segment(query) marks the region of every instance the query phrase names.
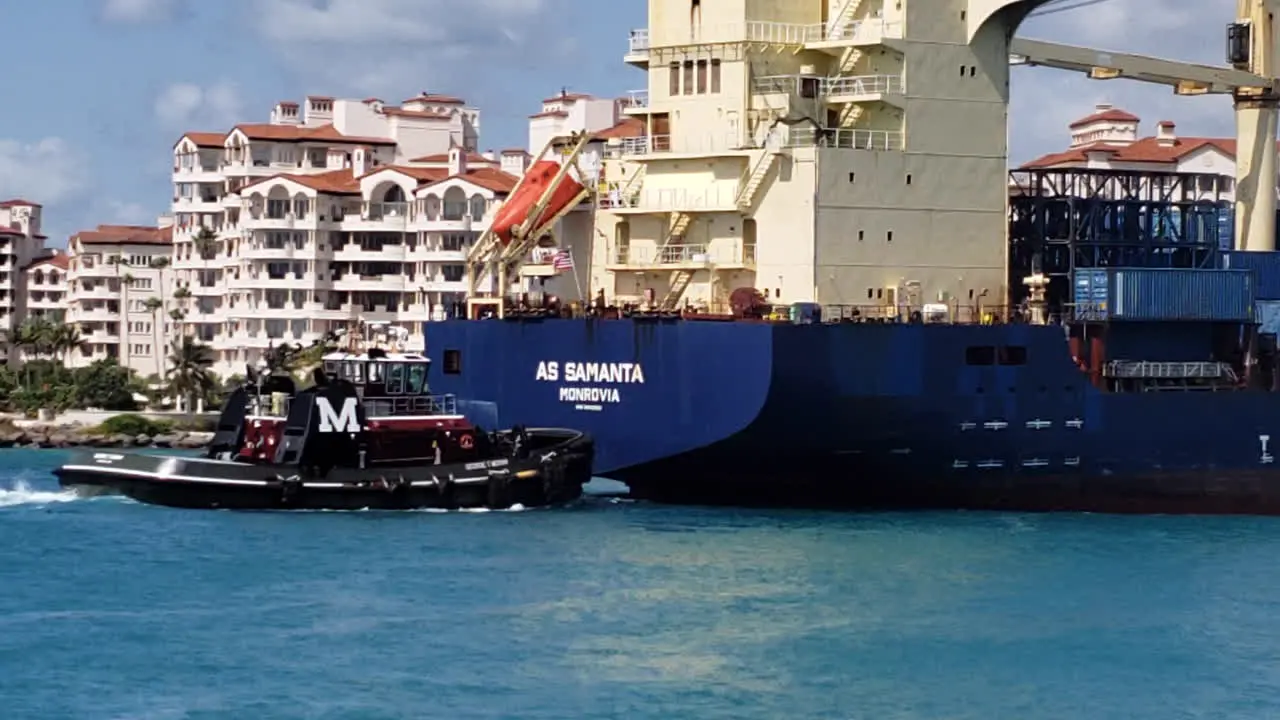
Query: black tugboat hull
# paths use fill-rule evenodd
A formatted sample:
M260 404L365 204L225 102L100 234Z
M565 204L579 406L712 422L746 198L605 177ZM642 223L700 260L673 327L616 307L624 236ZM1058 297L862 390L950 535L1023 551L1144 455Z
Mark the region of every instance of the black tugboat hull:
M79 452L54 472L62 486L82 494L118 493L143 503L179 508L257 510L392 510L532 507L563 504L579 498L592 473L593 444L589 437L574 430L530 429L532 450L527 457L490 459L444 465L378 466L366 469L334 468L322 477L304 476L296 467L160 455L115 453L107 451Z

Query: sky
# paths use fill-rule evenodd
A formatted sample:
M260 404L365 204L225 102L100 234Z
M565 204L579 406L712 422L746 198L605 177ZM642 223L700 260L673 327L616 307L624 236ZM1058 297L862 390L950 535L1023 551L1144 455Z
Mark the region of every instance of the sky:
M64 246L70 234L102 223L151 224L171 203L171 148L184 131L225 131L237 122L265 122L274 103L311 94L397 100L427 91L461 96L481 110L481 149L526 145L528 115L540 110L539 100L564 88L608 97L645 86L643 72L622 63L629 29L646 25L646 0L130 0L6 0L0 3L6 57L0 101L0 200L18 196L44 205L49 245ZM1167 88L1122 81L1092 81L1072 73L1042 68L1014 68L1010 116L1010 156L1015 164L1066 147L1068 122L1088 114L1098 102L1111 102L1142 117L1148 134L1158 120L1175 120L1180 135L1234 135L1230 101L1222 97L1178 98ZM1031 18L1019 30L1020 36L1223 65L1226 26L1234 16L1235 0L1106 0L1097 4ZM1082 0L1061 0L1059 8L1077 4Z

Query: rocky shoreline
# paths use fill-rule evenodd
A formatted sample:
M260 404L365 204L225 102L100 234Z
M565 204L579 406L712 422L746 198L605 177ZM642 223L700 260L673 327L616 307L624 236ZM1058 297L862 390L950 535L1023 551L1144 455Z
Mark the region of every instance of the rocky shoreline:
M210 432L174 432L152 436L147 435L103 434L91 433L82 428L68 427L36 426L0 433L0 448L53 449L82 447L87 448L153 448L198 449L207 445L214 435Z

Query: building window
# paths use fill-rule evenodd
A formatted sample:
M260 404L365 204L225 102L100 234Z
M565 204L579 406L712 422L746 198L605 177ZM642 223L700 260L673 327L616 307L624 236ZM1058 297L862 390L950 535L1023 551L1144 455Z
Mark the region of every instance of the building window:
M688 95L693 94L694 88L694 63L691 59L683 62L683 94Z
M710 93L717 94L721 92L721 60L713 58L710 62Z
M670 64L669 95L675 96L680 94L680 65L677 61Z
M697 71L697 94L706 94L708 90L708 60L699 60L696 65Z

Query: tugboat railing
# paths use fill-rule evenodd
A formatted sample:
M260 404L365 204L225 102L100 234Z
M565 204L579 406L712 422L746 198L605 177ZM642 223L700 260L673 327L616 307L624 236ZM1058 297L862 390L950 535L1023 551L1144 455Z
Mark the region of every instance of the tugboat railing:
M392 417L415 416L444 416L457 414L457 400L454 394L439 395L393 396L363 396L361 403L367 419L383 419ZM288 416L293 398L277 396L263 395L250 398L247 415L251 417L284 419Z

